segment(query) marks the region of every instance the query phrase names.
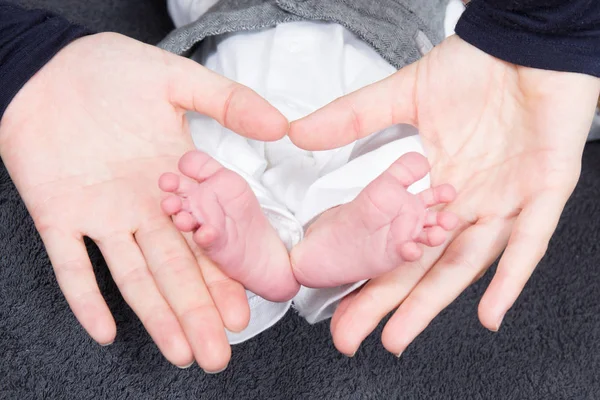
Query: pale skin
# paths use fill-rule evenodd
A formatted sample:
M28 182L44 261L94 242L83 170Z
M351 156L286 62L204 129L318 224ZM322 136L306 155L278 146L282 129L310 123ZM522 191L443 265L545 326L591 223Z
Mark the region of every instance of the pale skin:
M361 192L353 201L325 212L309 229L304 240L292 250L292 260L274 228L270 225L249 185L241 176L223 167L208 154L198 151L185 154L178 164L181 175L167 173L160 177L159 187L172 195L163 200L162 207L166 214L171 215L176 226L184 232L193 232L193 239L203 252L227 274L253 292L271 301L285 301L292 298L299 290L299 283L311 287L332 287L377 276L394 268L401 262L418 260L422 252L417 243L434 247L446 241L447 231L455 227L458 221L452 213L430 211L428 208L453 201L456 191L449 185L443 185L426 190L416 195L410 194L407 188L430 172L426 157L412 152L401 157Z
M243 286L229 278L203 257L191 239L188 243L160 208L161 193L156 184L161 172L176 171L180 155L194 148L184 115L187 109L208 115L240 134L262 140L276 140L286 134L289 124L281 114L251 90L214 74L196 63L117 34L99 34L77 40L62 50L27 83L10 104L0 123L0 154L43 239L60 287L76 317L94 340L103 345L112 343L117 335L115 323L98 288L83 240L87 235L98 245L124 298L138 316L166 358L177 366L186 367L195 360L207 372L218 372L227 366L231 351L224 330L240 331L248 324L249 310Z
M161 173L176 170L178 158L193 148L182 112L189 108L211 116L239 133L265 140L277 139L288 131L285 119L252 92L191 63L118 35L102 34L79 40L63 50L21 90L0 122L0 154L35 221L47 247L61 287L77 318L94 339L103 345L114 341L117 328L98 290L81 237L89 236L99 244L121 291L168 360L181 367L195 359L209 373L226 367L231 353L222 329L242 330L250 315L243 288L202 257L191 240L186 243L159 206L161 195L155 183ZM583 143L600 85L595 77L533 70L503 63L453 37L419 63L292 126L291 134L299 145L310 148L330 148L403 120L419 125L431 157L433 183L453 183L459 195L450 208L463 219L454 236L438 249L428 249L419 263L409 263L376 280L343 301L331 322L335 346L346 354L352 354L385 313L401 306L384 331L383 344L396 355L403 350L437 313L485 270L511 239L499 271L480 305L480 319L489 329L497 329L499 320L513 303L545 249L564 204L577 180ZM317 134L313 143L298 136L327 115L341 116L337 122L323 125L331 138L324 143ZM477 173L472 166L482 160L486 169ZM499 231L499 240L485 243ZM504 98L500 104L490 100ZM268 133L260 138L255 132Z
M578 180L583 149L600 90L600 79L588 75L540 70L513 65L493 58L453 35L421 60L399 71L389 78L338 100L304 119L292 123L289 135L298 146L307 149L328 149L345 144L396 123L409 123L418 127L432 168L432 184L451 183L458 192L457 199L443 209L454 212L460 219L459 226L442 246L424 249L424 256L416 262L400 265L394 270L375 279L342 301L330 323L335 346L344 354L353 355L363 341L389 312L396 310L384 329L381 340L388 351L399 356L432 319L472 283L477 280L504 250L496 273L479 304L479 319L486 328L497 332L506 313L516 300L536 266L545 253L562 211Z

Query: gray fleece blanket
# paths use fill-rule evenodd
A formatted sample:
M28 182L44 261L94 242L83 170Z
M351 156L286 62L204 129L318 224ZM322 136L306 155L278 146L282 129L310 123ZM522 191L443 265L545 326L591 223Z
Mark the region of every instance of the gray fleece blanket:
M163 359L135 316L120 296L97 249L90 243L89 250L101 288L118 323L118 337L113 345L103 348L91 341L73 317L56 283L46 254L30 218L4 168L0 163L0 399L416 399L600 399L600 391L600 187L600 144L589 144L585 150L582 178L564 213L547 255L498 333L490 333L480 326L476 316L478 300L489 282L492 271L439 316L399 359L386 352L380 343L381 328L368 338L353 359L338 354L332 345L327 323L310 326L292 312L274 327L251 341L234 347L230 366L223 374L208 376L196 367L181 371ZM93 28L119 31L151 43L157 42L170 28L161 0L100 0L89 2L59 0L18 1L22 4L50 7Z

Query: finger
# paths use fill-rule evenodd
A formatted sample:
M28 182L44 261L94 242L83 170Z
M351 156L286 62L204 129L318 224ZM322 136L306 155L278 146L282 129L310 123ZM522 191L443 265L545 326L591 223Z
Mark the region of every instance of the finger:
M418 194L418 195L424 203L426 208L436 206L442 204L446 204L452 202L456 197L456 192L453 186L449 184L443 184L426 190Z
M454 238L461 234L469 225L464 224L451 233L443 245L433 248L427 248L419 260L409 263L404 263L394 270L368 282L360 291L341 315L338 311L337 322L332 328L332 334L335 346L346 354L350 354L357 349L360 344L377 326L382 319L405 299L426 273L438 260Z
M333 336L337 329L337 326L340 319L346 312L348 308L352 303L362 288L358 288L349 294L344 297L340 302L335 310L331 319L330 326L330 331ZM355 356L356 350L351 353L345 353L346 356L351 357Z
M510 224L503 219L479 223L465 230L453 241L440 259L411 292L387 323L382 334L382 340L384 347L394 354L400 355L414 339L419 334L426 328L433 318L437 315L470 285L481 272L488 268L504 248L508 238Z
M342 146L395 124L402 123L416 124L416 110L414 102L414 95L416 75L416 64L411 64L385 79L338 99L312 114L292 123L290 127L289 136L296 145L307 150L326 150Z
M550 240L558 223L567 199L555 193L545 193L528 204L516 220L507 248L502 257L497 270L479 305L479 317L484 326L494 331L498 330L505 314L514 303L539 262L545 254Z
M125 300L140 319L146 329L164 356L174 365L182 367L189 365L194 360L192 352L184 333L175 315L159 291L147 266L144 258L137 244L131 235L115 236L95 240L104 256L113 278Z
M336 312L334 316L337 321L331 327L334 344L343 354L353 354L362 342L377 326L384 317L404 300L423 277L430 268L440 257L453 239L452 235L456 236L466 229L466 225L456 229L448 239L444 245L433 248L427 248L420 259L414 262L404 263L394 270L386 274L371 280L360 290L345 309Z
M330 325L330 329L332 333L336 330L337 325L342 315L344 315L347 309L354 300L355 296L365 287L363 286L358 288L349 294L344 297L340 302L336 308L331 319Z
M167 53L171 95L173 103L187 110L192 110L208 116L214 119L224 126L246 137L262 140L276 140L282 138L288 131L289 123L285 117L264 99L251 89L230 80L202 66L196 62L186 58Z
M340 304L332 319L331 328L332 339L336 348L342 353L348 355L354 354L364 340L377 326L388 313L397 307L424 275L427 260L422 259L413 263L406 263L394 270L370 281L351 297Z
M207 289L196 261L183 237L167 218L156 217L146 221L135 234L135 238L148 264L149 268L160 291L177 317L192 348L195 358L200 366L207 372L214 372L223 370L227 365L231 355L231 350L224 329L222 321Z
M64 233L57 229L48 229L39 231L54 269L59 286L75 316L91 337L102 346L112 343L116 336L116 324L99 290L84 242L82 237Z
M250 310L245 288L241 284L224 274L213 262L203 255L197 247L192 247L199 264L205 281L211 296L221 316L222 321L227 329L233 332L240 332L248 326L250 319Z

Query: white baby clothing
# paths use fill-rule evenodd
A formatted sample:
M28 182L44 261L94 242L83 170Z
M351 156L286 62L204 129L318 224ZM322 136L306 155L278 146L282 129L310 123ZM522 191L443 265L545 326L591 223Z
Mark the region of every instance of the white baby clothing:
M212 119L196 113L189 113L188 118L195 145L228 168L244 177L256 195L265 214L289 250L303 238L304 229L324 211L353 200L364 187L378 176L403 154L414 151L424 153L416 129L408 125L398 125L334 150L309 152L298 148L287 137L275 142L263 142L244 138L224 128ZM373 49L342 26L332 23L299 21L281 24L276 27L257 31L229 34L208 38L192 58L217 73L251 88L268 101L291 121L304 117L338 98L393 74L396 70ZM323 289L311 289L303 287L294 299L285 303L272 303L247 291L251 312L251 320L247 329L240 333L227 332L231 344L247 340L273 325L292 307L311 324L331 317L340 299L365 283L359 282L342 287ZM169 10L177 27L195 21L218 0L169 0ZM445 30L450 34L463 9L460 0L455 0L449 3ZM413 194L430 187L427 177L408 188Z

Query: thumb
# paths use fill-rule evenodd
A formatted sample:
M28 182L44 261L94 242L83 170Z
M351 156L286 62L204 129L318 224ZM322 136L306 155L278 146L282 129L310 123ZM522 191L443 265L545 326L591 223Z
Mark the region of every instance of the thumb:
M395 124L406 123L416 125L416 107L414 103L417 73L417 62L400 70L386 79L370 85L336 100L310 115L291 124L289 135L291 139L297 146L307 150L326 150L342 146Z
M289 122L282 114L263 98L250 88L230 80L187 58L166 53L167 75L170 99L173 104L186 110L195 111L213 118L223 126L245 137L266 141L276 140L285 136L289 128Z

